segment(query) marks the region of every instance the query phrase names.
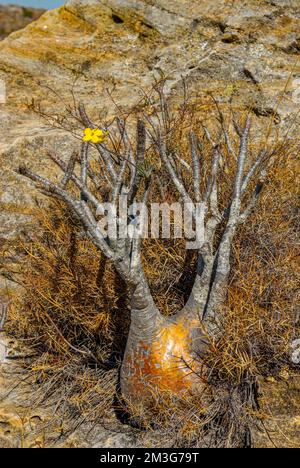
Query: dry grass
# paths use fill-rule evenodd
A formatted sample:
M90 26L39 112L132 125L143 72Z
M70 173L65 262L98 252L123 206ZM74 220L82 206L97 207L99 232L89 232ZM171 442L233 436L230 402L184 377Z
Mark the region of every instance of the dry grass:
M36 393L36 405L43 403L55 404L62 410L71 408L73 416L77 414L80 419L89 414L90 419L98 415L96 409L100 405L103 413L112 406L117 375L117 364L120 360L125 343L127 322L125 297L115 273L105 259L101 258L89 241L80 238L80 228L61 204L53 201L48 208L38 207L35 211L35 217L40 234L30 241L20 241L18 248L22 255L20 280L26 292L21 291L11 308L7 331L33 351L35 357L29 366L35 381L43 391ZM118 322L122 316L122 329Z
M213 343L206 357L206 386L202 395L192 396L179 400L170 395L157 395L157 405L146 414L146 408L131 408L132 419L139 421L149 430L158 429L169 445L182 446L204 445L211 446L251 446L251 429L260 417L256 396L257 376L262 375L278 375L282 367L288 365L288 346L290 340L297 331L297 279L299 275L299 192L299 167L295 156L286 158L283 150L251 222L241 228L234 245L232 274L227 303L223 311L223 324L225 332L218 343ZM87 420L93 423L108 417L116 406L115 396L118 391L118 372L126 340L129 324L126 289L110 264L102 258L90 241L81 236L79 225L59 202L53 201L48 205L38 206L35 211L35 218L38 229L31 240L21 241L17 249L22 253L21 274L18 278L26 289L14 301L7 325L8 333L22 341L33 350L34 357L27 365L39 389L35 396L35 404L55 404L58 416L68 418L74 427ZM145 240L143 247L143 263L156 302L164 315L170 315L183 305L192 284L196 259L195 254L185 250L182 241L158 240ZM225 207L231 190L232 158L224 160L221 205ZM175 197L162 169L157 170L166 191L166 198L170 201ZM182 157L186 158L186 141L178 131L173 143L181 146ZM208 162L209 152L203 147L203 168ZM198 120L187 115L191 125L196 125ZM122 403L118 402L117 409L122 410ZM253 151L259 143L253 141Z

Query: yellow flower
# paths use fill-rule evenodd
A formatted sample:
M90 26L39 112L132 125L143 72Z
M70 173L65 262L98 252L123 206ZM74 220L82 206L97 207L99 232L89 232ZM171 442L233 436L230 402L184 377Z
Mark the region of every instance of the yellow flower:
M106 140L108 133L109 132L104 132L100 129L96 128L96 129L87 128L84 130L84 134L83 141L87 142L91 142L95 144L99 144Z
M84 131L84 134L83 141L90 141L92 134L92 129L88 128L87 127Z

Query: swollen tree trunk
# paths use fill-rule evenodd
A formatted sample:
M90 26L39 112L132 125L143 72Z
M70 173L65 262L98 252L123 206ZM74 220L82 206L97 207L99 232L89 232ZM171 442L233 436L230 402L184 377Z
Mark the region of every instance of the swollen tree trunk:
M139 283L131 287L131 324L121 370L121 390L124 397L130 401L149 399L157 390L166 391L176 394L189 390L194 387L196 379L194 374L196 359L196 355L193 350L199 329L199 321L194 317L189 318L188 324L185 316L179 314L176 318L169 319L162 316L155 305L146 281L143 277Z

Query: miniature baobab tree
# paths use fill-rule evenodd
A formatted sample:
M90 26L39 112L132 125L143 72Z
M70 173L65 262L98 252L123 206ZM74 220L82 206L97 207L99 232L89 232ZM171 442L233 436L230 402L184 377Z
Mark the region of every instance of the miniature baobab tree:
M161 84L156 89L158 100L156 111L150 115L139 110L134 141L126 120L117 117L109 130L96 126L89 118L83 105L79 105L77 117L85 128L85 132L80 153L74 152L67 163L54 153L48 154L63 173L61 183L54 183L36 174L24 165L19 168L19 173L30 179L49 196L62 200L77 219L98 250L110 260L118 273L127 286L130 298L131 324L121 371L121 390L125 398L142 400L157 390L166 390L175 393L195 390L201 383L198 372L201 366L201 357L211 342L217 339L222 332L222 307L225 301L230 272L230 257L235 234L239 226L246 222L256 204L276 151L265 147L254 155L249 146L251 139L251 120L248 115L238 122L233 114L229 123L217 104L216 109L215 129L211 131L202 121L198 128L190 128L188 132L189 155L183 158L180 149L173 144L178 125L178 116L172 115ZM99 213L103 214L103 203L116 207L121 196L126 198L130 205L142 202L145 207L152 201L154 179L158 177L148 156L151 152L161 163L161 169L170 182L181 203L189 206L194 225L201 225L201 239L197 241L198 264L194 284L186 304L177 314L171 317L165 317L155 304L143 268L141 253L143 246L143 234L141 218L137 213L120 217L115 207L116 232L103 231L99 226ZM223 195L221 181L228 165L232 168L229 172L231 190L228 196ZM98 153L98 170L89 162L92 149ZM129 226L135 226L134 235L130 234ZM100 190L104 180L107 190ZM121 231L127 235L119 235Z

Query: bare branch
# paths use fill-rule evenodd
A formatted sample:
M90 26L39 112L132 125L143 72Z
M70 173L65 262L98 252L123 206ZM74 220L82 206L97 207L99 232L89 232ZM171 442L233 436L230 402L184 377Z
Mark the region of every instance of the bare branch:
M89 118L86 112L85 107L83 104L84 103L80 103L78 108L79 114L81 118L82 123L88 128L95 129L96 127Z
M134 170L134 176L132 180L132 184L130 194L130 198L131 202L135 198L139 188L140 179L140 175L139 170L143 165L145 159L146 143L146 132L145 125L143 121L139 119L137 122L136 133L137 148L136 149L136 162Z
M242 130L239 125L236 119L235 113L234 112L231 106L232 121L234 128L237 134L241 139L242 135Z
M137 236L133 236L131 249L130 256L130 267L133 271L136 269L140 262L140 255L141 245L143 233L143 229L140 229L139 235ZM142 200L142 204L144 210L146 207L149 194L151 185L151 180L147 181ZM144 213L140 213L140 217L143 221L144 217ZM137 231L135 231L136 235Z
M195 198L197 203L200 202L201 197L200 192L200 168L199 157L197 149L197 143L196 138L194 132L191 131L189 135L190 150L192 158L193 168L193 176L194 188Z
M237 171L236 175L234 188L233 199L239 200L241 195L241 190L245 164L247 156L247 151L251 121L250 117L248 115L245 126L240 139L240 146L237 165Z
M143 163L144 159L145 159L146 143L146 132L145 125L143 121L139 119L137 123L137 136L136 134L137 141L137 163Z
M251 179L255 173L255 172L268 156L267 150L262 150L257 158L253 163L251 167L246 175L243 180L242 187L242 192L243 194L246 190Z
M89 143L88 142L84 142L82 143L81 152L81 181L84 186L87 186L87 177L88 159L88 155Z
M1 296L0 299L0 332L2 331L6 321L7 317L7 313L10 302L9 300L5 301L4 300Z
M88 190L87 186L82 183L81 179L79 179L74 173L70 175L70 180L74 182L77 187L81 190L81 196L84 196L85 199L89 201L94 205L96 209L99 209L100 205L100 203L94 195ZM55 153L49 152L48 153L49 157L57 164L64 173L66 173L67 169L67 167L66 163L59 158Z
M155 141L156 144L160 155L162 160L163 161L168 172L174 184L174 185L182 197L183 201L187 202L188 203L192 203L192 201L188 193L185 188L183 183L179 178L174 169L169 159L167 154L166 143L163 139L161 135L160 129L158 129L157 132L159 136L157 141Z
M133 151L131 142L127 132L126 127L125 120L120 118L116 119L118 127L122 142L123 142L129 165L130 172L131 174L130 178L129 187L132 188L134 183L134 180L136 172L136 162L133 155Z
M231 143L231 141L228 130L225 127L225 121L223 113L218 102L214 97L212 94L212 98L217 110L221 127L224 137L227 148L229 153L233 156L236 161L237 157Z
M18 172L20 174L30 179L34 182L42 187L49 196L57 197L66 203L66 204L79 219L87 233L96 246L105 254L107 258L112 259L114 258L114 253L106 243L94 217L89 211L89 216L87 216L87 212L88 208L86 204L74 199L63 189L59 186L33 172L25 166L20 166Z
M217 144L213 139L207 127L202 123L202 127L204 131L205 135L207 139L210 143L213 148L215 148Z
M164 90L164 82L157 87L158 96L159 94L160 105L160 109L162 117L164 129L165 133L167 134L169 130L170 123L170 119L169 108L166 98Z
M68 183L71 178L74 171L75 166L76 162L78 156L77 151L74 151L71 156L69 160L67 168L66 167L65 175L61 182L61 186L64 190L66 188Z
M126 169L128 162L128 158L125 158L122 164L121 169L118 175L115 186L113 190L112 200L113 204L116 204L118 195L119 195L121 187L123 182Z
M103 143L99 144L95 144L95 146L100 156L104 161L104 164L110 177L112 182L115 183L115 182L117 178L117 174L114 167L112 159L111 154Z
M241 214L239 218L239 223L244 223L248 218L252 212L255 207L260 194L263 188L263 181L259 181L256 185L255 189L245 209Z
M173 154L176 159L188 172L192 173L193 171L191 166L183 159L178 155L176 151L174 151ZM175 163L174 161L174 165L175 167Z
M202 320L202 316L209 292L209 288L210 284L212 271L213 267L214 257L212 250L212 246L210 242L205 242L199 250L198 262L197 265L196 278L190 295L186 304L185 308L190 309L194 312L193 308L197 307L197 314L199 319Z
M211 173L206 189L204 197L204 201L206 202L209 200L213 202L214 206L215 209L216 207L215 203L217 202L216 198L217 194L217 177L219 168L220 156L220 151L218 146L215 146L214 149L211 166ZM212 195L212 191L214 191L213 196Z

